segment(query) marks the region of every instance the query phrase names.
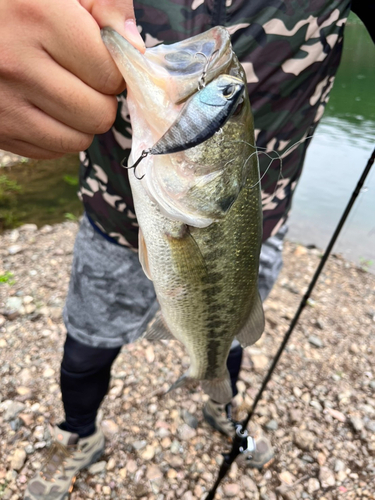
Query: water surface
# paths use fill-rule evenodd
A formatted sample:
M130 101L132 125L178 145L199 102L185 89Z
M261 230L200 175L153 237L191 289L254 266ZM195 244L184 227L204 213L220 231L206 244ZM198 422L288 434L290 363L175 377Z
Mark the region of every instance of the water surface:
M325 248L345 208L375 145L375 46L362 24L354 22L346 27L343 57L325 113L308 151L302 177L295 194L290 223L289 239ZM334 251L342 254L350 260L368 264L375 260L375 166L374 166L335 246Z

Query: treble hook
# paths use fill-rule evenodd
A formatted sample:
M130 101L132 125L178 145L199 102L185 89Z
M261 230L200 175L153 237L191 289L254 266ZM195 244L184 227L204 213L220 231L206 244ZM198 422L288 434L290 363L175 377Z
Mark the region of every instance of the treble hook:
M210 58L206 57L208 56L202 52L198 52L195 54L195 58L198 55L202 55L206 60L205 66L203 68L202 74L198 81L198 91L202 90L206 85L205 78L206 80L207 71L209 66L212 61L213 57L218 51L218 49L211 54Z
M148 150L143 150L140 156L133 165L129 166L124 164L124 162L126 158L123 159L121 163L121 166L127 170L134 169L134 176L135 176L137 180L142 180L145 176L145 174L140 177L138 177L136 173L136 169L140 162L146 157L150 154L150 149L146 149Z

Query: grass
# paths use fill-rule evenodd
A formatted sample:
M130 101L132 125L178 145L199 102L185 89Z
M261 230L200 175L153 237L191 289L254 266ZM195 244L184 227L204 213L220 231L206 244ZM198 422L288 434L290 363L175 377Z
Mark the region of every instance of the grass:
M1 275L0 276L0 283L6 283L10 285L12 285L16 282L12 279L14 274L8 271Z

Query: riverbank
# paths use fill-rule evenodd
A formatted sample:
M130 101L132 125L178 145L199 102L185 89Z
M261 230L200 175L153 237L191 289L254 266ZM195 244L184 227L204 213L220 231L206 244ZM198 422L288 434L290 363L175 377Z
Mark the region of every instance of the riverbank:
M375 277L338 256L330 259L257 411L255 422L263 428L275 446L276 460L267 471L259 472L234 466L216 498L277 500L319 499L323 500L375 498ZM49 441L48 424L61 421L62 409L59 387L59 369L65 330L60 317L68 285L74 239L78 225L72 221L39 229L33 224L0 235L0 373L0 499L20 500L27 481L41 465ZM79 476L71 496L72 500L101 499L200 500L216 478L222 451L228 450L228 441L205 425L201 411L205 398L199 389L191 392L179 389L170 398L158 399L159 388L166 389L187 367L189 361L179 343L150 343L142 341L124 348L114 364L111 388L102 408L102 426L107 437L107 447L101 461ZM266 330L260 341L246 351L240 378L238 404L244 408L249 407L319 261L320 251L288 243L285 247L285 265L279 280L265 304Z

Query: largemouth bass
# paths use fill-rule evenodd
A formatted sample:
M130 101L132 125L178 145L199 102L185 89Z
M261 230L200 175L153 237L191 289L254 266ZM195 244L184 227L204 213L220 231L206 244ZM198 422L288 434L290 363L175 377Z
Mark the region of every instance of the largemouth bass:
M188 371L174 386L179 386L193 379L201 381L202 389L216 402L228 403L233 395L226 363L232 341L236 337L243 346L252 345L264 330L264 315L257 287L259 257L262 233L262 218L258 162L254 144L253 121L245 85L243 98L223 127L199 145L171 154L142 156L137 176L129 175L140 232L139 257L146 274L153 282L161 309L147 333L147 338L175 338L183 342L192 363ZM223 75L228 75L246 83L245 74L232 49L228 32L221 26L202 34L172 45L162 45L147 49L144 56L113 30L106 27L102 32L103 40L123 75L127 85L128 103L133 132L132 149L129 161L130 167L168 132L190 98L202 89L197 87L204 71L206 85ZM209 99L201 105L201 115L194 119L199 131L210 106L214 105ZM182 128L180 133L188 135L190 129ZM197 57L198 52L206 57Z

